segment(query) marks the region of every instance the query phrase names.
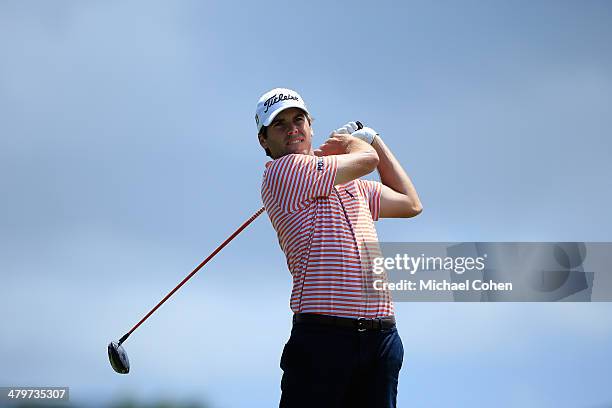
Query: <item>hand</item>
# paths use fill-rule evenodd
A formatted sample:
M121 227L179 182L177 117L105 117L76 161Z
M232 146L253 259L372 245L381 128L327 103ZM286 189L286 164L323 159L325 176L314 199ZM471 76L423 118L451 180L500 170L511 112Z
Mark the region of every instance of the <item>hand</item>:
M324 156L344 154L349 153L351 149L351 144L357 143L361 142L349 134L343 133L339 133L335 131L330 134L329 138L317 149L313 151L316 156Z
M358 121L355 122L349 122L343 126L335 130L335 133L346 134L351 134L360 129L364 126Z
M346 134L350 134L353 136L365 141L366 142L371 145L374 139L378 134L376 131L371 128L362 126L362 122L356 121L354 122L349 122L340 128L336 129L335 133Z

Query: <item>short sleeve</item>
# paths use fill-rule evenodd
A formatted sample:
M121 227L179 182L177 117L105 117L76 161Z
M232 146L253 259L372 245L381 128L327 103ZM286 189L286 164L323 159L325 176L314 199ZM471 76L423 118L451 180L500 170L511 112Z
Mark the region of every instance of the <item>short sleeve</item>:
M337 171L337 160L335 156L320 157L300 154L291 154L270 162L265 170L262 186L262 197L266 203L274 203L285 211L292 212L303 207L308 201L319 197L329 196L332 192Z
M380 201L382 189L382 184L379 182L368 180L359 179L355 181L357 181L360 189L362 193L366 199L368 203L373 220L376 221L379 219L380 211Z

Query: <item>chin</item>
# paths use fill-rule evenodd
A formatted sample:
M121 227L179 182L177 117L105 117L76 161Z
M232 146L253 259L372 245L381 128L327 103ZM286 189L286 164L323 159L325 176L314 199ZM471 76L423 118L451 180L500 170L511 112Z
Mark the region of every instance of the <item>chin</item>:
M305 149L301 149L294 151L287 154L296 154L309 155L309 150Z
M310 152L310 146L306 146L301 144L297 146L287 149L288 153L286 154L301 154L308 155Z

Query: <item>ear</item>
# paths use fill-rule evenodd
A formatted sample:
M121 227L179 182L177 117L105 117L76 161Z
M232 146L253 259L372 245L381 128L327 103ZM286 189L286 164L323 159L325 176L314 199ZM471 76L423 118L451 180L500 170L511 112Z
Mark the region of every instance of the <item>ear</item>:
M268 148L266 139L264 137L263 133L259 133L261 134L258 134L258 139L260 144L262 148L266 149Z

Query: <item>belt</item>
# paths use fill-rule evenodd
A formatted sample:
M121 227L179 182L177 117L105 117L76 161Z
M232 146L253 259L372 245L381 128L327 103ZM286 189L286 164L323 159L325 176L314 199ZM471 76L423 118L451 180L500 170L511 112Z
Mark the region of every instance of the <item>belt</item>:
M368 330L380 330L393 328L396 324L395 317L391 316L386 317L369 319L367 318L350 318L308 313L298 313L293 315L293 324L318 324L355 329L360 332Z

